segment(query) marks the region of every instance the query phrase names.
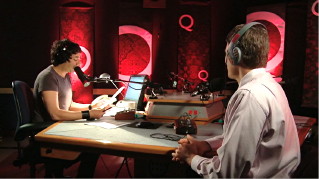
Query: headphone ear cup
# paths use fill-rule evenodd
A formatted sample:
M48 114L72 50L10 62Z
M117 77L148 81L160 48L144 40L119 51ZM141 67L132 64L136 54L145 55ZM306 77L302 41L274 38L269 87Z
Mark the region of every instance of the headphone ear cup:
M69 56L68 52L64 51L62 53L63 61L67 61Z
M232 60L234 60L234 64L237 65L238 65L241 60L242 53L241 52L240 48L236 47L232 49L234 50L232 51L234 59Z
M61 50L59 54L59 59L60 63L62 63L66 62L69 58L70 54L69 56L69 52L62 50Z

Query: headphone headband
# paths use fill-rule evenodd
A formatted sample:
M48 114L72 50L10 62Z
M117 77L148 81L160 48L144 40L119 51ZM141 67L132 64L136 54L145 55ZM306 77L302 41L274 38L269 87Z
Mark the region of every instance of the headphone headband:
M247 30L251 28L252 26L256 25L260 25L264 26L264 25L258 22L251 22L247 24L242 27L241 30L238 31L234 36L231 41L233 43L237 43L241 37L245 34Z
M237 47L239 41L249 28L250 29L252 26L257 25L262 25L266 30L266 27L262 24L258 22L251 22L249 23L244 25L233 37L230 42L229 48L228 49L228 53L234 62L235 65L239 64L239 63L241 60L241 51L239 47Z

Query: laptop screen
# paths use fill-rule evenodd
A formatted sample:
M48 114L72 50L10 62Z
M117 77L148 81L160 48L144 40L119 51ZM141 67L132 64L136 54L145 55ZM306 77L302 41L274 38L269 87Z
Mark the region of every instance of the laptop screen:
M130 101L134 101L136 102L137 110L144 110L143 107L144 94L146 86L146 84L131 83L134 82L147 82L148 80L148 76L146 75L131 75L130 78L127 88L126 93L124 97L124 100Z

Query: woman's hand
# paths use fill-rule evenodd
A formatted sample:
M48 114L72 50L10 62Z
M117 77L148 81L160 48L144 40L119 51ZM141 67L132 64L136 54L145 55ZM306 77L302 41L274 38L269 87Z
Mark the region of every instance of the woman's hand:
M89 111L90 113L90 118L99 119L104 116L105 110L103 109L93 109Z
M108 95L102 95L98 97L94 100L93 100L91 104L93 110L94 109L99 109L106 110L113 106L113 103L117 100L113 98L109 98Z

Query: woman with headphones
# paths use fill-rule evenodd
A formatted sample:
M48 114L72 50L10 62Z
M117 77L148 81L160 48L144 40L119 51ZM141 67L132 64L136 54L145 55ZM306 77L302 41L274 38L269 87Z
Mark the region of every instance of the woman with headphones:
M36 104L36 121L32 122L51 121L66 121L82 119L89 119L93 118L97 119L101 118L110 106L106 106L102 109L100 108L101 103L89 104L83 104L77 103L72 100L72 86L69 73L74 72L74 68L80 65L80 61L81 49L79 45L67 39L59 40L54 42L51 48L51 65L39 73L34 84L34 93ZM47 163L47 169L52 171L55 175L54 177L63 177L63 169L78 161L81 161L77 177L86 178L90 178L94 177L95 166L99 156L98 154L81 153L77 159L71 161L57 160L54 162Z

